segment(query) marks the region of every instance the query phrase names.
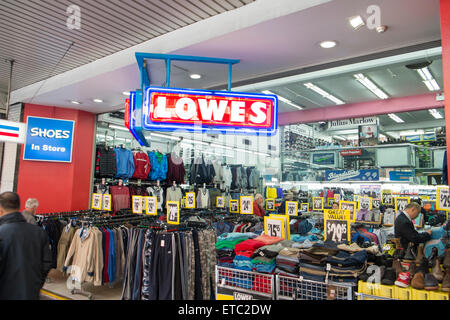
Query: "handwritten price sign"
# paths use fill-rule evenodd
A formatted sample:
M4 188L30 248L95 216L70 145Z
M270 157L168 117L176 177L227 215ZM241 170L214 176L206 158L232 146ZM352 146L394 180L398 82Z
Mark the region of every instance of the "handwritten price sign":
M290 216L297 216L298 214L298 203L294 201L287 201L286 204L286 214Z
M177 201L168 201L167 204L167 223L170 224L179 224L180 213L179 210L179 202Z
M194 209L195 207L195 192L189 192L187 193L186 194L186 208L190 209Z
M437 201L436 202L438 211L439 210L450 211L450 207L449 188L447 187L441 187L437 188L437 193L436 197Z
M253 214L253 197L251 196L241 196L240 199L240 213L243 214Z

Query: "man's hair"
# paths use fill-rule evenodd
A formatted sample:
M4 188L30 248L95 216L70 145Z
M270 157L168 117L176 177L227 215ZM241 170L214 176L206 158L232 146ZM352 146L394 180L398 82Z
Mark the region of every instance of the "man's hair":
M411 209L413 208L419 211L421 210L421 206L416 202L411 202L405 207L405 211L407 209Z
M30 198L26 201L25 206L27 208L37 208L39 205L38 200L34 198Z
M263 196L260 194L256 194L254 199L255 201L259 199L259 198L263 199Z
M0 206L5 210L20 210L20 200L19 195L13 192L5 192L1 194L0 195Z

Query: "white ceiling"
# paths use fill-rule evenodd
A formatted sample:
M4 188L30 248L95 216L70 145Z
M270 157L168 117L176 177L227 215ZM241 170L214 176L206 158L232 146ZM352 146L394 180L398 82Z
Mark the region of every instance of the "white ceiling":
M259 0L248 5L210 18L150 40L148 44L101 59L83 67L53 78L46 82L25 87L12 93L12 102L21 102L77 108L96 113L100 113L122 108L124 98L121 91L134 89L139 86L139 74L132 52L145 48L145 52L156 52L242 59L233 69L233 80L234 86L256 81L262 77L275 78L281 73L293 70L298 73L304 68L372 54L440 40L439 0L366 0L302 1L303 8L298 0L282 0L275 2ZM177 87L207 88L226 84L227 74L224 67L207 64L175 63L172 86ZM347 18L359 14L366 18L366 7L374 4L379 5L381 10L381 22L389 27L386 33L380 34L366 28L354 32L348 23ZM150 69L152 84L161 85L165 77L165 69L157 63ZM339 46L332 49L323 49L317 45L321 40L336 40ZM191 71L204 75L201 80L193 81L188 76ZM354 89L343 83L335 87L343 92L350 92ZM407 94L405 90L395 89L392 96ZM101 98L105 101L102 105L90 102L94 98ZM77 106L70 104L71 99L81 100L82 105ZM371 98L361 91L361 100ZM115 60L116 68L105 62ZM187 44L174 46L172 41ZM419 81L417 90L423 90ZM336 86L331 82L327 86ZM281 111L293 111L287 108Z

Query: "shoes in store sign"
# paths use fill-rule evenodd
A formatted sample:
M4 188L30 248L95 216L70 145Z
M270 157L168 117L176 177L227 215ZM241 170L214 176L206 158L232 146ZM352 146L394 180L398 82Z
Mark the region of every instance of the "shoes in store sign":
M192 131L237 133L241 132L246 134L257 133L271 135L275 133L277 128L277 99L275 95L213 91L148 87L145 92L143 107L143 128L147 130L166 130L171 131L181 129Z
M75 122L71 120L67 120L47 118L29 116L27 119L27 125L26 140L24 154L24 160L26 160L60 162L71 162L73 141L74 127Z

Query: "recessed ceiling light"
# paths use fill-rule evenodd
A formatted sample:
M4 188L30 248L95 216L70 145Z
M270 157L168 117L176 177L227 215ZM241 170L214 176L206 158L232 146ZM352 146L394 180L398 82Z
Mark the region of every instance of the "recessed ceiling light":
M96 103L103 103L103 100L101 99L94 99L92 100Z
M398 115L392 114L388 114L389 117L393 120L398 123L404 123L404 120L397 116Z
M319 94L323 97L329 100L330 100L336 104L339 105L345 104L345 102L341 100L327 92L315 85L311 83L305 83L304 86L314 91Z
M334 41L330 41L329 40L325 41L322 41L320 44L321 47L324 48L332 48L336 46L338 44Z
M82 104L80 102L73 100L69 101L73 104L80 105L78 104Z
M199 74L191 74L190 77L192 79L200 79L202 76Z
M435 109L429 109L429 113L436 119L443 119L443 116Z
M129 91L125 91L121 93L124 95L129 96L130 94L130 92Z
M363 26L365 25L365 24L361 16L357 15L359 16L356 16L349 18L349 22L352 27L356 30L357 30Z
M300 110L303 110L304 108L294 103L290 100L272 92L268 90L265 90L261 93L268 94L277 95L278 99L283 102L296 108Z

